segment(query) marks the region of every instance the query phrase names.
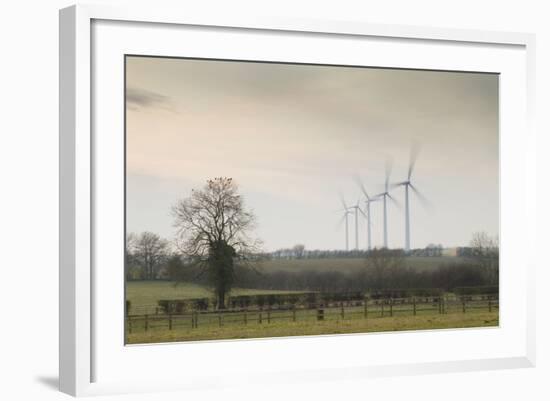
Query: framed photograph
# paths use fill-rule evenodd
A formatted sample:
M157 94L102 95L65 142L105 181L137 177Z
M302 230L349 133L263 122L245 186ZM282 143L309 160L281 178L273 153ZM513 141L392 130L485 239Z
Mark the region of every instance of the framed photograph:
M60 390L77 395L196 389L259 382L336 379L352 375L358 379L378 376L534 366L534 259L534 134L530 128L533 82L533 35L380 25L352 22L259 19L244 21L144 10L75 5L60 12L60 246ZM215 360L232 361L230 372Z

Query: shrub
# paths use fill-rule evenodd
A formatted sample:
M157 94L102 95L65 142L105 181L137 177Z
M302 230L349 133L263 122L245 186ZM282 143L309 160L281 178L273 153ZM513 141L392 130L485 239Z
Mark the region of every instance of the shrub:
M186 304L186 300L159 300L158 303L159 307L160 307L162 312L168 314L177 314L182 313L184 309Z

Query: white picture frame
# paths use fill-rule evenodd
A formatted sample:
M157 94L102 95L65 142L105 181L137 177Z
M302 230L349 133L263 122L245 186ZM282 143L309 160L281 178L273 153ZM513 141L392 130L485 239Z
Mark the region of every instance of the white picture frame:
M177 375L131 380L121 372L143 358L150 363L169 359L171 354L184 350L189 356L223 351L229 355L264 355L277 361L272 368L247 368L247 357L236 363L238 372L247 374L258 382L334 379L351 376L357 379L379 376L535 366L534 278L535 256L519 258L519 254L534 255L535 228L535 135L531 125L534 95L534 36L530 34L367 24L362 22L325 21L261 18L237 20L213 15L193 15L150 7L120 9L103 6L78 5L61 10L60 15L60 390L74 396L176 389L202 389L213 385L240 384L237 377L200 374L200 369L188 370L183 381ZM413 353L394 358L377 357L372 352L372 360L362 363L359 353L335 360L333 351L342 346L363 346L369 342L383 342L389 335L392 342L409 341L413 344L422 344L427 332L374 335L322 336L297 338L209 342L190 345L164 345L126 348L116 330L109 335L109 328L119 317L122 321L122 303L105 314L105 303L97 298L99 288L107 301L116 300L120 289L119 282L108 282L108 274L97 274L94 268L121 244L114 241L111 248L102 247L103 236L97 235L108 223L104 194L121 183L115 179L106 184L101 177L109 162L99 162L98 153L117 165L120 142L106 143L109 137L94 138L94 132L104 121L118 120L101 132L112 132L122 120L123 108L115 96L109 96L110 104L92 102L105 94L91 82L117 82L122 70L111 76L102 72L123 53L130 40L139 41L141 30L156 26L138 46L149 46L145 53L153 52L160 39L187 27L210 34L219 40L220 35L263 35L261 40L283 40L277 35L295 36L307 41L322 37L327 42L337 37L339 41L384 40L387 46L425 46L425 69L451 69L453 52L475 52L481 61L484 52L494 49L496 61L487 65L470 55L470 68L501 73L506 78L501 103L501 129L507 136L501 146L501 220L507 222L500 227L514 227L521 233L501 232L503 266L501 303L504 315L498 329L436 331L430 332L430 343L451 341L494 344L468 353L458 345L454 353L420 360ZM311 359L286 370L284 356L299 351ZM381 49L378 64L389 67L401 65L398 58L406 57L406 51L394 60L384 58ZM285 56L275 56L275 46L261 54L257 47L257 58L273 57L284 60ZM513 304L507 301L512 283L516 286L519 302ZM444 46L454 46L445 58L438 63L430 54L447 51ZM321 343L328 349L322 363L315 359ZM212 43L203 37L205 58ZM520 261L521 270L506 269L506 264L516 264ZM166 45L160 54L171 55L170 45ZM522 184L525 191L512 192L516 184ZM104 51L114 57L94 57ZM102 110L107 108L114 114L109 117ZM514 249L507 250L506 243L514 243ZM518 99L509 95L517 89ZM464 67L456 64L454 68L461 71Z

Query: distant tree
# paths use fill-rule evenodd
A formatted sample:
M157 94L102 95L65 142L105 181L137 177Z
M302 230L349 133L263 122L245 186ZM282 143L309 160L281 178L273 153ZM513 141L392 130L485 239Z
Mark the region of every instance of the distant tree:
M374 248L368 254L366 260L367 276L370 280L370 286L375 289L390 288L394 287L396 285L395 278L400 272L398 271L405 269L405 255L404 251L400 249Z
M126 237L125 252L125 270L126 280L133 280L141 278L141 272L136 260L135 255L136 233L128 233Z
M302 259L304 257L305 245L301 244L296 244L293 248L294 257L298 259Z
M208 284L213 288L216 298L217 308L225 309L225 300L231 289L235 280L235 261L249 261L252 255L260 249L260 241L251 237L250 233L255 227L255 217L252 212L245 209L242 196L238 192L238 188L235 182L230 178L221 177L208 180L203 188L199 190L193 190L188 198L179 201L173 206L174 225L177 231L177 243L179 248L185 256L191 260L191 264L200 267L202 274L206 275Z
M470 243L471 248L471 258L475 260L484 270L490 284L494 285L498 284L499 270L499 241L498 236L492 237L482 230L481 232L475 232Z
M174 254L168 258L166 265L166 269L167 277L171 280L177 282L188 281L192 281L193 277L193 271L184 264L182 256L179 254Z
M154 233L148 232L143 232L139 235L131 234L127 237L127 264L129 260L132 265L136 265L140 267L142 272L141 279L151 280L155 279L159 268L164 261L166 260L168 252L168 241L167 241Z

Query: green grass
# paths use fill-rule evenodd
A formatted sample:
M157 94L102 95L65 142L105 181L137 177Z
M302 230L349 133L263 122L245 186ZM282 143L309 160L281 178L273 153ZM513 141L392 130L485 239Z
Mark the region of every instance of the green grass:
M366 263L365 258L327 258L325 259L294 259L290 260L274 259L261 262L259 268L266 272L275 271L326 271L339 271L347 273L355 272L365 267ZM424 257L410 256L405 259L407 266L422 271L437 269L441 265L446 265L464 262L466 259L459 257L446 256L436 257Z
M489 312L485 310L474 310L467 313L458 313L438 314L428 313L415 316L398 314L391 317L377 317L364 319L360 313L343 319L336 316L329 317L324 321L318 321L314 319L301 319L294 322L290 320L274 320L270 323L266 323L265 316L262 324L251 317L246 325L241 323L225 324L220 327L214 324L209 324L193 329L184 326L180 327L175 325L173 331L166 328L151 329L146 332L142 331L127 333L127 344L186 341L255 338L334 334L355 333L384 332L411 330L462 328L498 326L498 311Z
M173 282L167 281L129 281L126 285L126 299L131 302L131 313L143 314L150 313L154 313L158 300L165 299L171 300L174 299L183 299L209 297L213 297L213 293L206 288L196 284L186 283L182 283L177 285ZM240 295L249 295L279 293L288 293L293 291L245 289L236 288L231 291L231 295L235 296Z

